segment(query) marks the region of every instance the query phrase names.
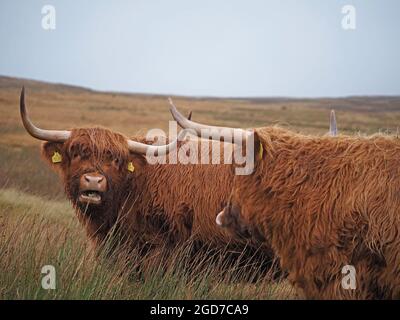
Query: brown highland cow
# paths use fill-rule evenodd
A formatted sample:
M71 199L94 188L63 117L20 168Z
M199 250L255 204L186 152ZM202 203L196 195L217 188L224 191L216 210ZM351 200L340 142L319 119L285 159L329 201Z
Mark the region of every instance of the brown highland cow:
M378 135L368 137L330 136L321 137L300 135L277 127L258 128L254 132L254 149L255 166L252 175L235 176L230 202L216 218L217 225L228 227L235 234L250 237L267 247L271 247L275 255L279 258L282 270L287 271L290 280L306 298L317 299L381 299L400 298L400 138ZM197 129L207 127L188 120L183 127ZM350 275L349 266L354 272ZM354 277L352 282L349 276Z
M39 129L32 124L26 112L23 89L21 93L20 108L23 123L29 134L38 139L46 141L42 144L42 157L62 178L67 196L75 208L78 218L85 227L89 237L95 245L101 243L112 231L116 238L129 245L142 247L147 249L166 245L170 250L180 243L190 238L196 244L219 249L229 248L237 252L236 259L244 247L254 251L258 248L250 248L247 240L234 238L225 230L218 228L215 224L215 213L226 205L232 186L233 178L232 165L214 165L150 164L146 161L145 154L150 148L153 154L163 155L175 148L179 149L183 147L178 138L168 145L156 146L146 144L144 138L137 138L140 142L129 139L123 135L103 128L82 128L65 131ZM267 255L260 255L261 260L271 260Z

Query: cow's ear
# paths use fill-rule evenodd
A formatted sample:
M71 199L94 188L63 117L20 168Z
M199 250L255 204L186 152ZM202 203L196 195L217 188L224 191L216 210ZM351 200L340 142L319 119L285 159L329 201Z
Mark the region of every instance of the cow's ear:
M265 147L262 142L256 130L254 133L254 157L255 163L256 163L264 158L265 154Z
M43 142L41 148L41 153L42 157L50 166L53 170L58 171L61 169L62 164L66 162L65 156L63 150L63 143L53 142Z
M147 165L147 162L145 156L143 155L132 152L130 152L127 165L127 171L132 173L143 168L143 167Z

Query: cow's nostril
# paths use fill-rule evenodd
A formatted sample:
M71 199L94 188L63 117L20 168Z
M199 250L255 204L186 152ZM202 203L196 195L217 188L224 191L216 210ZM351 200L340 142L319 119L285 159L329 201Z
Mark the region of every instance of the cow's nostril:
M102 176L95 176L87 174L86 175L85 173L84 178L87 183L96 184L100 184L104 181L104 177Z

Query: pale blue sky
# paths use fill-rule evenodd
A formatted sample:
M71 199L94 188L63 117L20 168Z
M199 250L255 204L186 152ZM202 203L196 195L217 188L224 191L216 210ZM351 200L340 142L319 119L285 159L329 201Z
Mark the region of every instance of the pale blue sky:
M100 90L188 95L235 96L300 96L304 97L362 95L400 95L400 1L396 0L259 0L219 0L118 1L0 0L0 74L84 86ZM341 28L341 7L347 4L353 4L357 11L357 30L346 31ZM56 31L44 31L41 25L41 9L46 3L56 7Z

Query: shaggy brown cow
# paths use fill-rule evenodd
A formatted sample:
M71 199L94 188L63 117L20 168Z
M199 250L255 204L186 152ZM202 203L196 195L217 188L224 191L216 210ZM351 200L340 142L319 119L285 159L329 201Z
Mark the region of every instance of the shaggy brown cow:
M20 101L21 118L26 129L33 137L47 141L42 144L42 155L51 167L59 173L64 183L66 193L76 210L77 216L85 227L90 238L96 245L103 241L112 230L127 241L148 247L174 245L190 238L196 243L205 244L209 247L219 248L230 247L240 252L247 245L247 241L234 239L230 234L215 225L215 212L222 209L227 202L233 180L232 166L221 164L217 165L149 164L143 154L151 147L160 154L165 154L177 145L177 141L161 147L152 146L129 139L121 134L102 128L73 129L69 131L41 130L32 124L27 115L24 100L24 90L22 90ZM184 146L178 144L178 150Z
M217 223L232 229L239 234L248 234L259 242L271 247L280 260L282 269L288 271L289 280L308 298L321 299L363 299L400 298L400 165L400 138L376 135L370 137L328 136L320 137L300 135L277 127L255 129L254 136L255 171L249 176L236 176L229 205L217 217ZM354 286L346 286L349 276L353 276ZM354 267L355 274L348 273L348 266Z

